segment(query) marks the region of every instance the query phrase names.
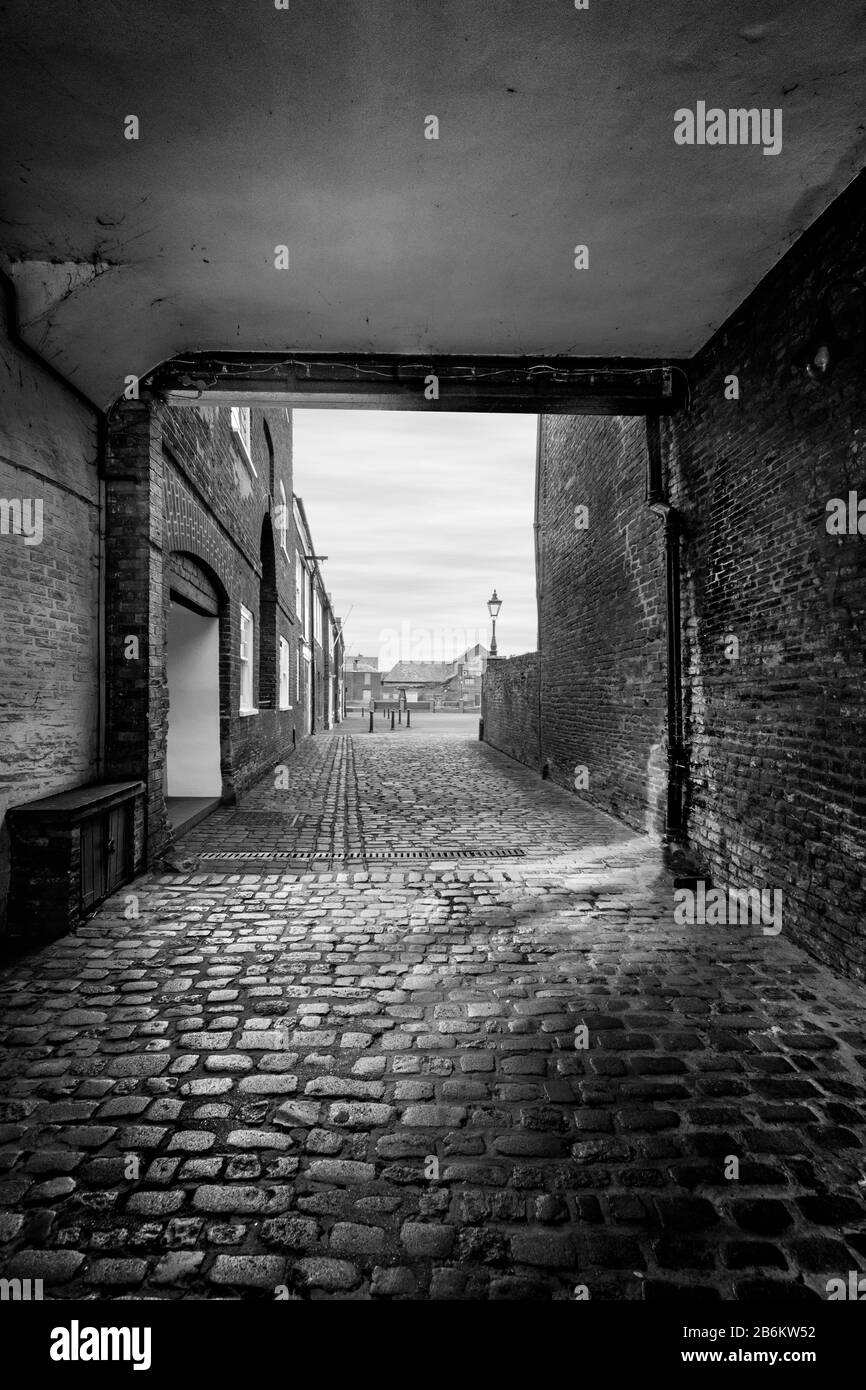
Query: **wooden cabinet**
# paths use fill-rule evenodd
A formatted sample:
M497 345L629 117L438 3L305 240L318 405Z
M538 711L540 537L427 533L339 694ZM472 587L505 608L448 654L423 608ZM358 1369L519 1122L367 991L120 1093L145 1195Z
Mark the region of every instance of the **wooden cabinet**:
M12 877L10 887L10 930L13 935L56 936L75 929L82 919L142 868L144 839L144 785L140 782L91 785L10 809L7 816L12 845Z

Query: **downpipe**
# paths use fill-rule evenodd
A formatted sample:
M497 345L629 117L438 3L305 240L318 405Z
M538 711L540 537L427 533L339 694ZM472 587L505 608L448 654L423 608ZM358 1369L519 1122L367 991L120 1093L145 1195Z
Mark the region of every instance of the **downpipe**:
M685 833L685 795L688 770L688 757L685 745L682 691L681 580L680 545L682 532L681 519L665 493L662 463L660 424L658 416L647 416L646 429L648 461L646 499L651 511L662 520L664 532L666 600L667 668L666 672L668 769L666 809L666 833L671 840L682 841Z

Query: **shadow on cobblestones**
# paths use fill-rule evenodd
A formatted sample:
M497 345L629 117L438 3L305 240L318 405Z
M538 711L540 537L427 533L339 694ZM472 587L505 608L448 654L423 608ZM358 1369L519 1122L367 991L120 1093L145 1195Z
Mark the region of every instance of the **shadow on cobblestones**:
M670 882L655 845L487 751L466 743L450 765L458 780L483 776L485 805L475 839L494 828L532 853L522 859L293 873L150 874L108 902L89 926L3 971L0 1233L3 1277L43 1278L48 1297L570 1299L582 1285L593 1299L824 1297L827 1280L864 1267L863 1112L866 1047L857 992L788 943L750 930L675 926ZM307 749L297 768L322 768L322 794L356 762L358 810L342 810L327 831L338 840L375 816L376 767L397 750L360 752L334 736ZM418 743L399 779L437 819L449 798L438 753ZM217 816L194 831L199 846L224 833ZM273 795L267 788L249 798L254 809Z

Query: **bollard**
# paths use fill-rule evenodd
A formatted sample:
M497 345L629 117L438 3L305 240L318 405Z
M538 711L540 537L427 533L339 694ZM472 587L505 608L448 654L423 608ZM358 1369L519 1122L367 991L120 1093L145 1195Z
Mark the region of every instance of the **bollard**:
M372 708L369 715L369 732L374 732L373 717L373 713Z
M393 730L395 727L395 714L393 708L391 711L391 729Z
M406 725L408 729L410 726L410 715L411 713L408 707L406 711L407 716Z
M398 708L398 724L402 725L402 708Z

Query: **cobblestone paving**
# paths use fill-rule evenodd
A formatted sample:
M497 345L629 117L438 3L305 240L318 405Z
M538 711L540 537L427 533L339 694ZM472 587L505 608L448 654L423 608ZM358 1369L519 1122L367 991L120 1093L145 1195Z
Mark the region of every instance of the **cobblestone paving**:
M476 742L466 723L394 734L334 733L307 741L290 763L289 787L277 793L270 778L239 809L219 811L177 847L180 858L293 837L292 816L308 816L303 834L329 858L428 845L523 848L523 858L232 874L191 871L147 875L109 901L85 929L3 970L0 1141L0 1277L42 1278L51 1298L572 1298L583 1285L591 1298L823 1298L828 1279L866 1268L863 1138L865 1043L860 995L785 941L750 928L675 927L671 883L652 844Z

